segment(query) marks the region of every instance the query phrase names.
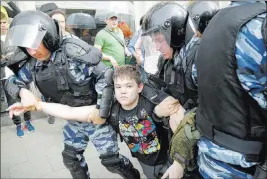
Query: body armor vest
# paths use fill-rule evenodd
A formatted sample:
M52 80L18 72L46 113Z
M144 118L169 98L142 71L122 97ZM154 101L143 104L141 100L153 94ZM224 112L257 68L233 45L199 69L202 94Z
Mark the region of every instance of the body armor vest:
M164 62L159 65L159 78L160 78L165 81L166 87L166 92L175 98L178 99L185 109L191 109L197 106L197 88L193 81L191 76L192 74L192 66L195 62L195 55L199 46L200 40L197 40L188 51L186 57L182 59L177 52L176 54L175 54L173 59L171 60L164 60Z
M231 7L220 10L214 17L205 31L203 35L197 56L197 68L198 70L199 106L197 111L196 120L197 127L202 134L210 140L217 144L232 150L245 154L247 161L257 161L261 160L260 154L264 151L264 143L266 136L266 124L267 114L249 94L243 88L236 74L237 62L235 55L235 46L238 32L243 25L258 15L266 12L266 7L261 3L254 3L252 4L247 4L235 7ZM218 42L215 46L213 42Z
M51 63L47 65L37 66L35 65L33 70L33 77L36 84L38 88L45 98L53 102L64 104L75 107L79 106L83 106L95 104L97 100L97 94L95 90L95 82L96 84L95 78L90 77L87 79L79 83L76 82L73 76L69 71L69 61L77 59L69 58L63 47L54 53L56 53L55 59Z

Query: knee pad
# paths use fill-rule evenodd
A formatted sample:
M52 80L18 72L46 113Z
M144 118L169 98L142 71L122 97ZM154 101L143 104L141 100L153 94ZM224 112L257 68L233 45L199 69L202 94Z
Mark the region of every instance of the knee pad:
M100 155L101 163L104 166L111 169L117 167L115 166L119 166L121 163L121 159L119 158L119 154L108 154L104 155Z
M88 167L86 163L82 161L83 157L82 155L83 151L79 152L77 152L75 148L67 145L65 145L65 147L62 153L63 158L63 162L66 167L70 172L73 178L76 179L80 178L85 179L90 179L90 176L88 171ZM84 163L85 166L81 166L81 163Z
M140 174L138 170L134 168L132 164L129 159L122 155L118 154L107 154L103 155L100 155L100 157L102 165L106 167L108 171L113 172L111 173L116 173L120 175L125 179L138 179L140 178Z
M83 151L80 152L76 151L76 149L70 146L66 145L62 153L63 158L63 162L66 167L67 168L72 172L74 172L80 170L81 168L84 168L87 172L88 168L87 165L83 166L81 166L81 162L82 156Z

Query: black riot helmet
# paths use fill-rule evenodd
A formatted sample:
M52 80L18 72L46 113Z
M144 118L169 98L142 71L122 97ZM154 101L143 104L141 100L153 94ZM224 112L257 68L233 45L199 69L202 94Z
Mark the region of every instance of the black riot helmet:
M163 2L157 4L150 9L145 15L142 26L143 30L142 36L144 37L145 41L154 41L153 37L149 40L148 36L154 35L158 33L163 34L165 39L164 39L169 45L171 47L175 50L180 50L182 46L187 44L191 39L195 32L195 28L193 23L188 13L182 6L177 3L173 2Z
M92 32L93 29L96 29L96 24L94 19L91 15L84 13L73 13L67 18L66 23L66 28L68 32L73 33L73 34L81 39L91 45L93 45L93 41Z
M25 48L29 48L36 49L40 46L42 40L44 45L51 53L55 51L59 48L60 44L61 36L59 27L57 22L50 17L46 14L40 11L34 10L27 10L29 11L24 11L15 16L11 24L6 38L5 45L6 47L13 46L17 46L21 48L25 52Z
M195 1L189 5L187 9L195 24L195 27L196 25L198 31L202 34L210 21L217 12L219 9L219 8L216 3L215 3L211 1Z

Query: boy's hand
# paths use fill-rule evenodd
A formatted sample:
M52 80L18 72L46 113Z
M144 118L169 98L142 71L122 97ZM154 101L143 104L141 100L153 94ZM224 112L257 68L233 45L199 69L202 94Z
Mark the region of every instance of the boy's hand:
M88 122L92 122L94 124L104 124L106 121L106 119L101 118L99 114L99 109L94 108L91 112L89 116L88 117L87 123Z
M168 175L170 179L174 178L176 179L180 178L179 179L183 177L184 171L183 167L176 161L173 162L173 163L167 170L162 177L162 179L164 179L168 177Z
M166 117L170 116L178 111L181 105L180 104L178 100L170 96L168 96L168 97L164 99L161 103L156 106L154 110L155 114L160 117Z
M178 111L175 113L171 115L170 116L169 124L173 132L175 132L178 126L184 117L185 111L185 109L181 106L180 106Z
M17 116L22 114L25 112L26 112L26 110L21 103L17 102L19 103L16 103L10 106L5 110L8 111L9 111L9 117L12 118L14 114L15 115Z

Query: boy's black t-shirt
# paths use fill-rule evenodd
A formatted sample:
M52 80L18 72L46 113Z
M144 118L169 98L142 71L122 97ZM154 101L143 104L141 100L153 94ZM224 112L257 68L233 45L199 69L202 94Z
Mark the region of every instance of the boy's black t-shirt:
M157 123L152 117L153 111L156 105L152 103L146 98L141 95L140 96L137 106L131 110L125 110L120 107L119 114L119 128L120 134L128 146L132 154L132 156L138 158L142 162L150 166L162 164L167 160L168 156L168 150L169 146L168 135L167 129L163 128L163 124L161 122ZM164 100L167 96L165 93L160 95L160 101Z

